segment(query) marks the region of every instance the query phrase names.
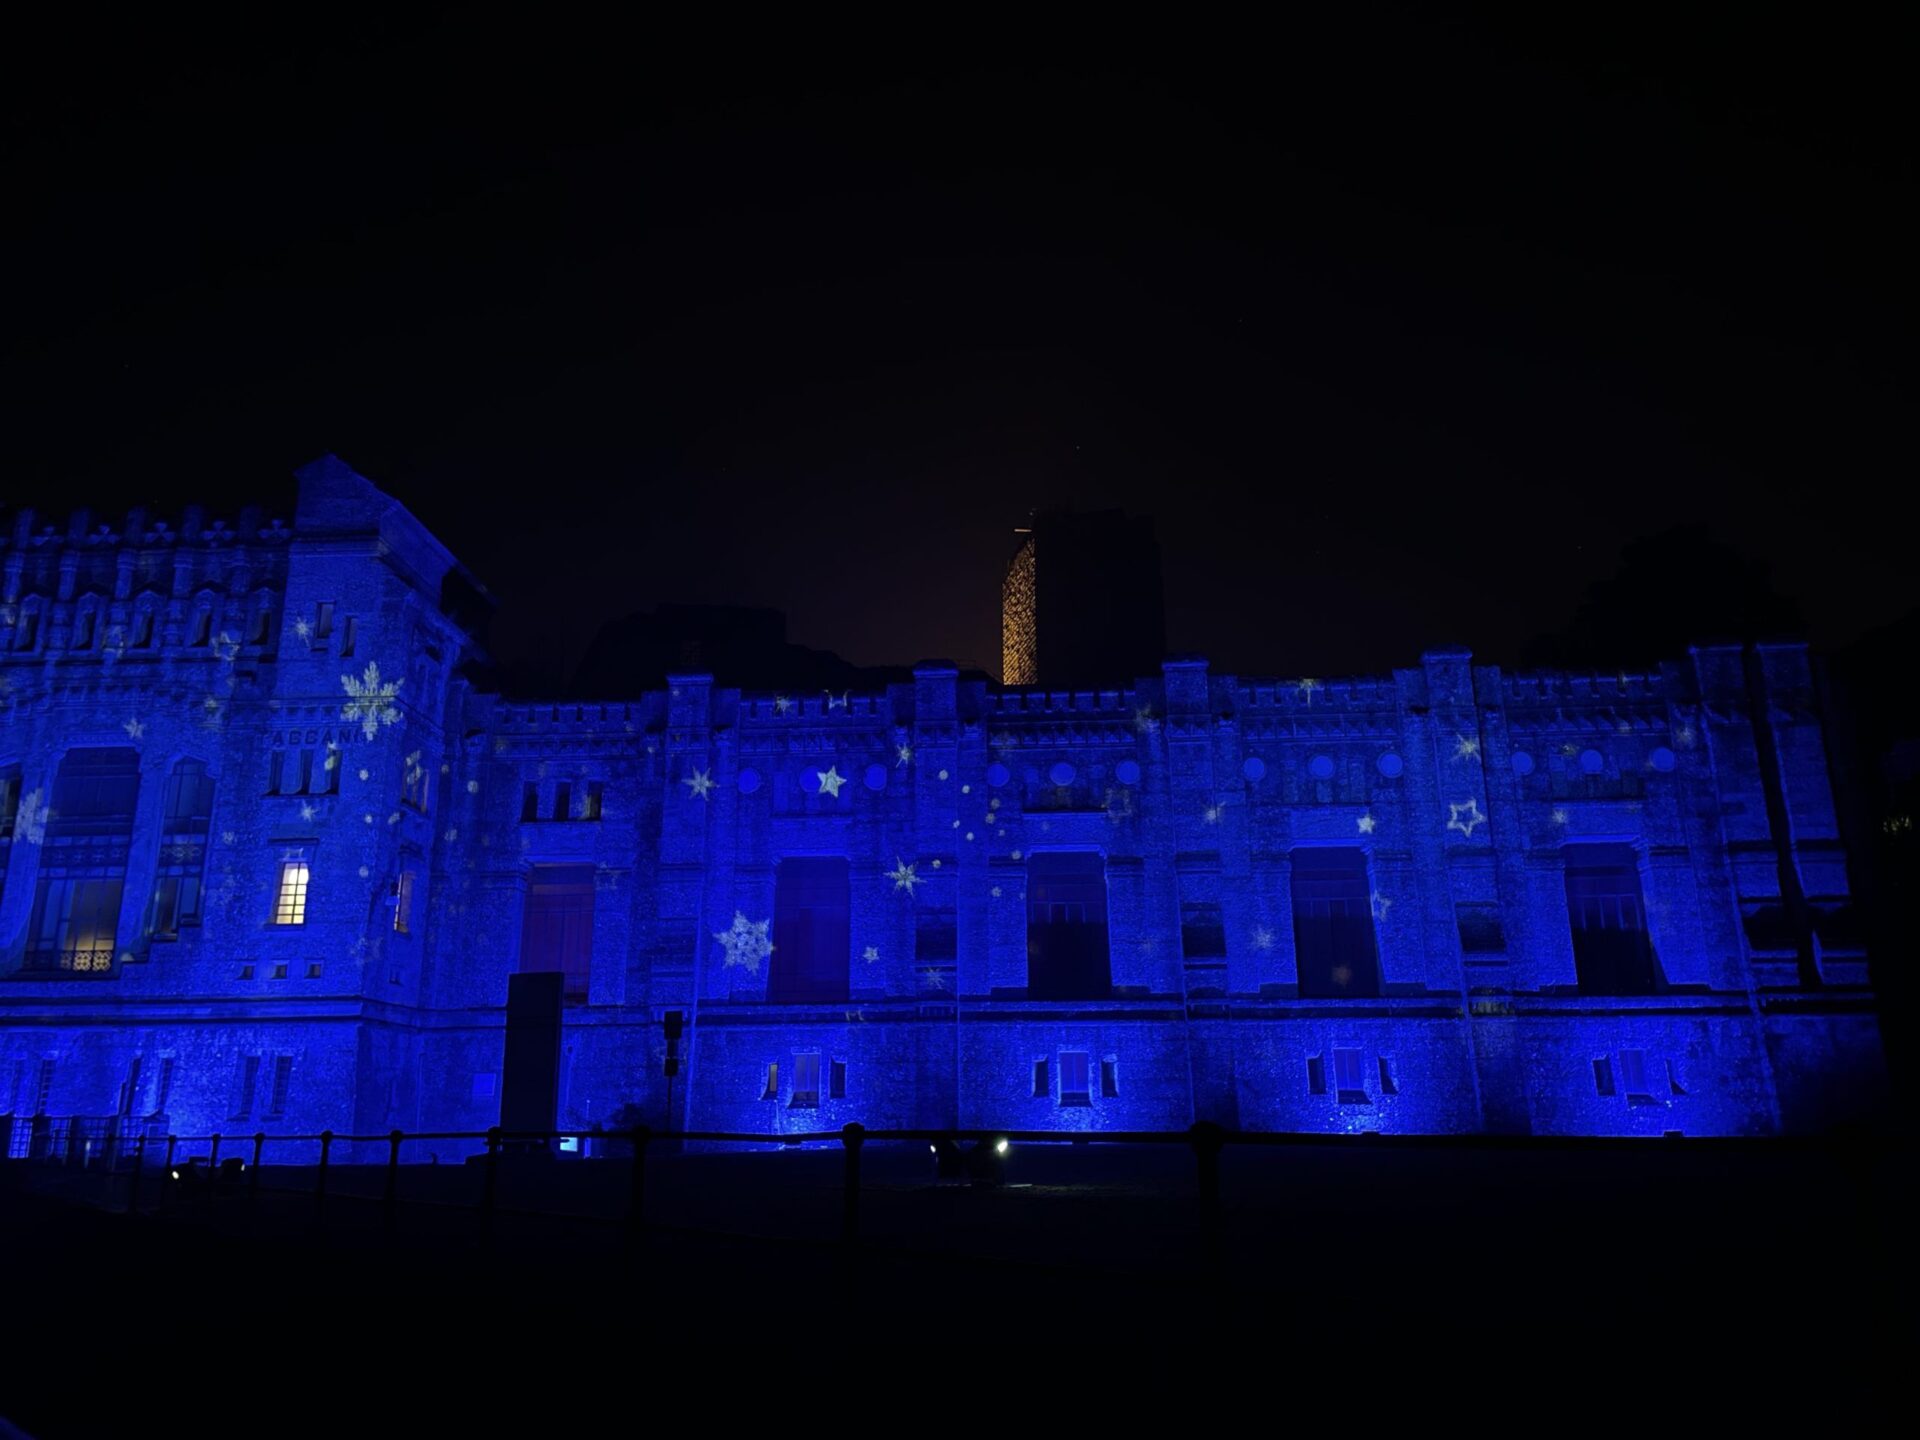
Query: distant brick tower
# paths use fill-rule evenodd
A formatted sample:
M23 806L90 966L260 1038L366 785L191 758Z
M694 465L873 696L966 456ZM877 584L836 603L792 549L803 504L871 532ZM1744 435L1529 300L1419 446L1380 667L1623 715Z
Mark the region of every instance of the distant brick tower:
M1155 672L1166 654L1161 559L1151 519L1108 510L1084 513L1038 512L1031 526L1015 531L1022 538L1009 562L1002 589L1003 655L1003 684L1074 688L1120 685L1127 677Z

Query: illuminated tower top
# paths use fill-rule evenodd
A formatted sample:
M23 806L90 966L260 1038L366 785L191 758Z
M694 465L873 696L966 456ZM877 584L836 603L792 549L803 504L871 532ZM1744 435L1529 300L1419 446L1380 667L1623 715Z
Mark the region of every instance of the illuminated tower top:
M1068 689L1120 684L1126 676L1154 673L1166 651L1160 554L1151 519L1109 510L1084 513L1037 511L1030 526L1017 529L1018 541L1002 584L1002 683Z

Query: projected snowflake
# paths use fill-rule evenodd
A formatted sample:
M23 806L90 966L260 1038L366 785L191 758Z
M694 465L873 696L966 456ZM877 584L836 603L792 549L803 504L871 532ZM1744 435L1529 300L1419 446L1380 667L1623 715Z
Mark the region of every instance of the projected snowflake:
M310 802L303 802L300 807L300 814L303 822L311 822L316 819L318 812L316 807Z
M931 967L927 967L922 972L922 978L927 988L942 991L948 989L948 982L944 971Z
M1274 930L1262 924L1254 929L1251 942L1254 949L1258 951L1268 951L1273 948L1275 941Z
M1370 909L1373 917L1376 922L1384 921L1388 911L1394 902L1375 890L1370 894Z
M1317 678L1304 677L1297 682L1295 688L1301 695L1306 703L1310 706L1312 702L1314 692L1321 687L1321 683Z
M127 720L122 727L131 740L141 740L144 736L146 725L136 717Z
M819 793L838 799L841 786L846 783L846 779L838 774L836 765L832 765L827 771L817 772Z
M312 626L305 618L296 619L293 627L296 635L300 640L305 641L309 640L312 634Z
M1150 708L1142 706L1135 709L1133 719L1136 730L1143 734L1151 734L1158 729L1159 722L1154 716Z
M1470 839L1474 829L1485 821L1485 817L1478 811L1477 798L1470 797L1465 802L1449 803L1449 821L1447 827L1448 831L1457 830Z
M911 744L901 743L896 746L896 768L907 766L911 763L913 755Z
M892 879L896 890L906 890L911 897L916 886L920 881L915 872L915 865L903 861L900 857L896 856L896 868L890 872L886 872L886 878Z
M681 783L689 787L689 798L698 798L705 801L715 786L710 769L695 768L689 776L683 778Z
M830 691L825 691L826 710L830 713L834 709L847 709L849 705L850 691L846 691L836 700Z
M219 697L209 694L203 701L201 707L201 724L208 729L219 729L222 723L224 712L224 703Z
M1556 808L1551 812L1550 819L1552 824L1563 826L1568 825L1569 817L1568 812L1563 808Z
M1477 757L1480 752L1480 742L1478 736L1469 736L1463 733L1457 735L1457 741L1452 753L1454 759L1469 759Z
M24 841L37 845L44 841L46 824L51 815L43 802L43 789L37 788L20 799L15 819L15 834Z
M374 740L382 726L396 724L400 717L395 701L403 680L383 681L377 663L370 661L361 676L342 675L341 680L343 688L349 698L341 711L341 719L358 722L366 740Z
M724 954L723 966L744 968L750 973L757 974L762 960L770 956L774 948L769 938L770 919L756 923L749 921L743 912L737 910L729 930L715 933L715 937L721 944Z

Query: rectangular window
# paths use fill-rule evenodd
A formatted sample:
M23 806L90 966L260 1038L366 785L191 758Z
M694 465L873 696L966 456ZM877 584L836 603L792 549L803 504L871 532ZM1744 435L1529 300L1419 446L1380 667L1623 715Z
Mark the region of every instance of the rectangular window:
M1596 1095L1603 1097L1612 1097L1616 1094L1611 1058L1603 1056L1593 1059L1592 1066Z
M1092 1102L1089 1087L1089 1058L1087 1052L1060 1052L1060 1104L1065 1105L1088 1105Z
M1398 1093L1389 1058L1381 1055L1378 1059L1378 1068L1380 1087L1380 1093L1384 1095L1393 1095Z
M1327 1089L1324 1058L1320 1055L1310 1055L1307 1061L1310 1094L1318 1096L1327 1094Z
M769 958L768 1001L781 1003L845 1003L850 993L850 886L848 861L842 857L788 856L780 861L776 873L772 954Z
M571 801L571 785L567 782L558 782L555 787L552 817L555 821L564 821L570 819Z
M777 1100L779 1089L779 1070L777 1062L769 1062L767 1066L764 1089L761 1098L765 1100Z
M1223 916L1220 905L1210 903L1191 903L1182 905L1182 944L1184 956L1188 959L1223 959L1227 953Z
M40 615L38 609L28 608L21 612L18 619L15 640L15 649L22 651L31 651L36 645Z
M1112 995L1104 857L1097 852L1044 852L1028 858L1028 997L1050 1000L1103 999Z
M410 934L410 920L416 872L410 869L401 871L395 882L395 905L393 928L396 933Z
M211 637L212 615L209 609L202 608L196 614L189 643L192 648L205 648L210 642Z
M602 819L603 789L602 781L585 781L582 798L581 819L596 821Z
M847 1066L844 1060L836 1058L830 1061L829 1072L829 1099L844 1099L846 1094L846 1078Z
M1381 992L1369 881L1364 851L1346 848L1314 848L1293 851L1291 885L1300 996L1311 998L1373 997Z
M523 793L520 819L524 822L536 821L539 817L539 792L537 782L523 782Z
M1637 856L1631 846L1622 844L1584 844L1566 846L1566 888L1579 993L1601 995L1643 995L1655 993L1657 972L1646 928Z
M311 637L316 641L325 641L331 637L333 628L333 619L335 607L334 602L317 602L315 620Z
M917 964L951 964L957 958L957 937L956 912L951 908L929 907L915 912L915 960Z
M1671 1059L1665 1062L1666 1073L1670 1094L1676 1096L1683 1096L1687 1093L1679 1081L1675 1064Z
M1621 1087L1630 1102L1648 1103L1655 1099L1648 1083L1645 1051L1638 1049L1623 1049L1619 1054Z
M129 649L147 649L152 647L155 623L155 614L152 608L142 608L135 615Z
M165 1114L169 1103L175 1063L175 1057L168 1056L162 1058L151 1114Z
M1100 1066L1100 1091L1102 1098L1118 1098L1117 1074L1117 1060L1111 1057L1102 1060Z
M27 931L25 966L29 969L101 974L112 970L116 952L117 930L139 786L139 756L129 747L72 750L60 763L47 813L36 891Z
M284 1054L275 1056L270 1085L269 1107L265 1118L279 1119L285 1115L293 1056Z
M297 926L305 923L310 874L309 854L303 848L286 852L281 858L273 919L274 925Z
M73 649L82 651L90 649L93 643L96 619L95 613L91 608L81 611L76 620L74 638L72 644Z
M820 1055L816 1052L795 1052L793 1086L789 1104L794 1107L817 1107L819 1100Z
M357 636L357 617L347 616L343 621L341 645L339 653L342 658L350 658L354 655Z
M1364 1103L1369 1099L1364 1083L1362 1051L1351 1048L1336 1048L1332 1051L1334 1066L1334 1076L1337 1099L1340 1103Z
M142 1066L141 1057L136 1055L130 1060L126 1079L121 1088L118 1108L116 1113L124 1117L132 1115L135 1107Z
M270 605L262 604L255 611L247 639L248 645L257 646L266 644L271 637L273 613Z
M32 1113L37 1116L46 1114L50 1100L54 1079L56 1062L54 1058L48 1057L41 1060L36 1081L34 1104Z
M1505 952L1506 941L1498 905L1492 904L1462 903L1456 906L1456 917L1462 952L1466 954L1484 954Z
M1032 1098L1051 1098L1050 1062L1044 1058L1033 1061Z
M255 1055L242 1057L236 1080L234 1105L229 1119L242 1120L252 1117L261 1057Z
M593 937L594 870L588 866L535 865L530 871L524 914L520 969L524 972L557 970L564 974L564 996L575 1001L585 1001L589 992Z
M421 813L426 813L429 807L430 783L423 749L414 749L405 756L403 763L403 776L402 799L404 804Z

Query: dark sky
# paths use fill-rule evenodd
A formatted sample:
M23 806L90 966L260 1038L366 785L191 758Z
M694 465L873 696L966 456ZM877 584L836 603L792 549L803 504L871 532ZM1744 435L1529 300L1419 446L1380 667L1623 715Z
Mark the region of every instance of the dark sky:
M333 449L405 500L500 597L496 647L510 658L575 659L601 620L669 599L782 606L795 639L874 664L941 653L998 670L997 584L1012 528L1034 504L1122 505L1159 521L1173 644L1250 672L1336 674L1408 663L1433 642L1508 661L1618 567L1622 543L1695 521L1772 573L1829 645L1912 609L1920 595L1910 532L1914 339L1910 44L1823 12L1737 10L1621 23L1596 10L1502 21L1337 6L1345 19L1059 35L950 10L947 29L762 30L743 13L723 32L591 28L528 10L514 31L456 19L365 22L327 8L285 34L91 19L83 32L16 37L6 61L5 499L59 509L271 496L293 465Z

